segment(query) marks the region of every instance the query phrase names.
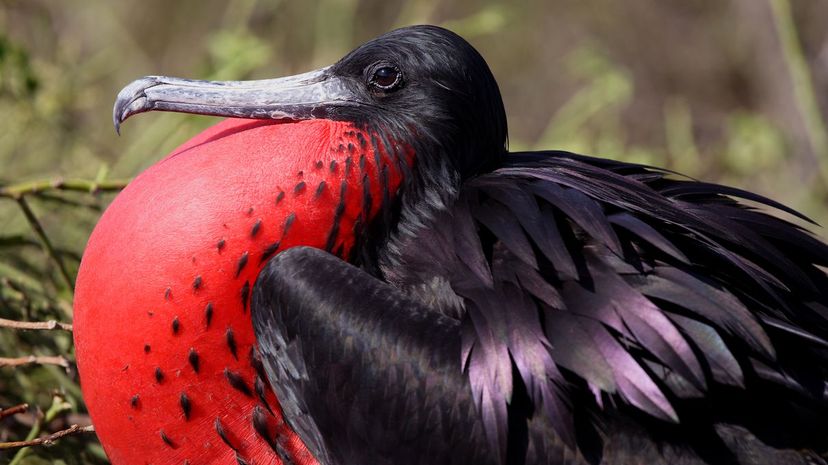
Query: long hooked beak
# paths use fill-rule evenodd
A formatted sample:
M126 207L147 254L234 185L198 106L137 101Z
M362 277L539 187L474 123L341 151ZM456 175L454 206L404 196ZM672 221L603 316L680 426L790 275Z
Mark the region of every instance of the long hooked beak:
M132 115L150 111L165 111L250 119L296 120L324 118L332 107L356 105L355 98L342 79L329 73L329 67L293 76L273 79L245 81L203 81L161 76L147 76L134 81L121 90L116 99L113 111L113 121L116 131L120 134L120 125Z

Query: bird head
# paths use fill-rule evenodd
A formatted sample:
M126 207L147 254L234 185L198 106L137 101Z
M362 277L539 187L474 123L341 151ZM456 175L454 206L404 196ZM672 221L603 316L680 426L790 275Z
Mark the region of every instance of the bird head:
M446 164L463 179L491 167L506 150L507 136L506 116L498 86L484 59L469 43L455 33L436 26L413 26L392 31L362 45L346 55L335 64L310 72L283 78L248 81L200 81L159 76L145 77L130 84L118 95L113 116L116 129L131 115L148 111L169 111L228 117L289 121L320 119L349 122L374 133L386 143L400 144L413 148L425 172L433 165Z
M386 224L394 205L429 189L440 192L489 167L505 152L506 132L505 115L497 86L483 58L459 36L438 27L419 26L396 30L364 44L331 66L292 77L244 82L210 82L156 76L142 78L126 86L117 97L113 115L116 129L131 115L151 111L172 111L233 118L205 131L138 176L109 206L90 237L79 271L75 301L75 344L84 397L104 448L115 465L292 461L304 465L315 463L298 437L288 429L257 361L249 308L250 289L267 260L286 248L302 245L320 248L346 259L352 258L380 217Z

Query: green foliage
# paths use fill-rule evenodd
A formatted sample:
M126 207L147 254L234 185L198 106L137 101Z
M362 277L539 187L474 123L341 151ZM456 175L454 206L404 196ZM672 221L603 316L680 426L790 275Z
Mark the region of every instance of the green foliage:
M0 93L6 94L16 97L31 97L36 92L38 85L38 81L30 65L28 53L20 46L12 42L5 36L0 33Z

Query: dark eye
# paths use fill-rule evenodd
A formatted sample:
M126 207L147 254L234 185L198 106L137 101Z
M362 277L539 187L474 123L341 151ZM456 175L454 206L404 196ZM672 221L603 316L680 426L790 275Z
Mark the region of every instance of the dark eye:
M375 70L369 82L373 86L379 89L386 91L392 90L398 87L401 83L401 73L399 69L393 66L382 66Z

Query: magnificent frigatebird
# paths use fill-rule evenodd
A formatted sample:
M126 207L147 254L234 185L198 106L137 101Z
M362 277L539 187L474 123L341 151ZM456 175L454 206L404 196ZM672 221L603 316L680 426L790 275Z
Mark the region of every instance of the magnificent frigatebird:
M330 67L293 77L249 82L210 82L161 77L140 78L120 92L113 112L116 127L133 114L158 110L265 120L229 120L202 134L141 175L110 206L90 239L78 279L75 338L85 399L105 449L115 464L150 463L421 464L821 464L828 447L828 276L828 247L791 221L808 219L779 203L743 190L686 179L666 170L560 152L507 152L506 118L498 87L483 58L461 37L436 26L397 29L361 46Z

